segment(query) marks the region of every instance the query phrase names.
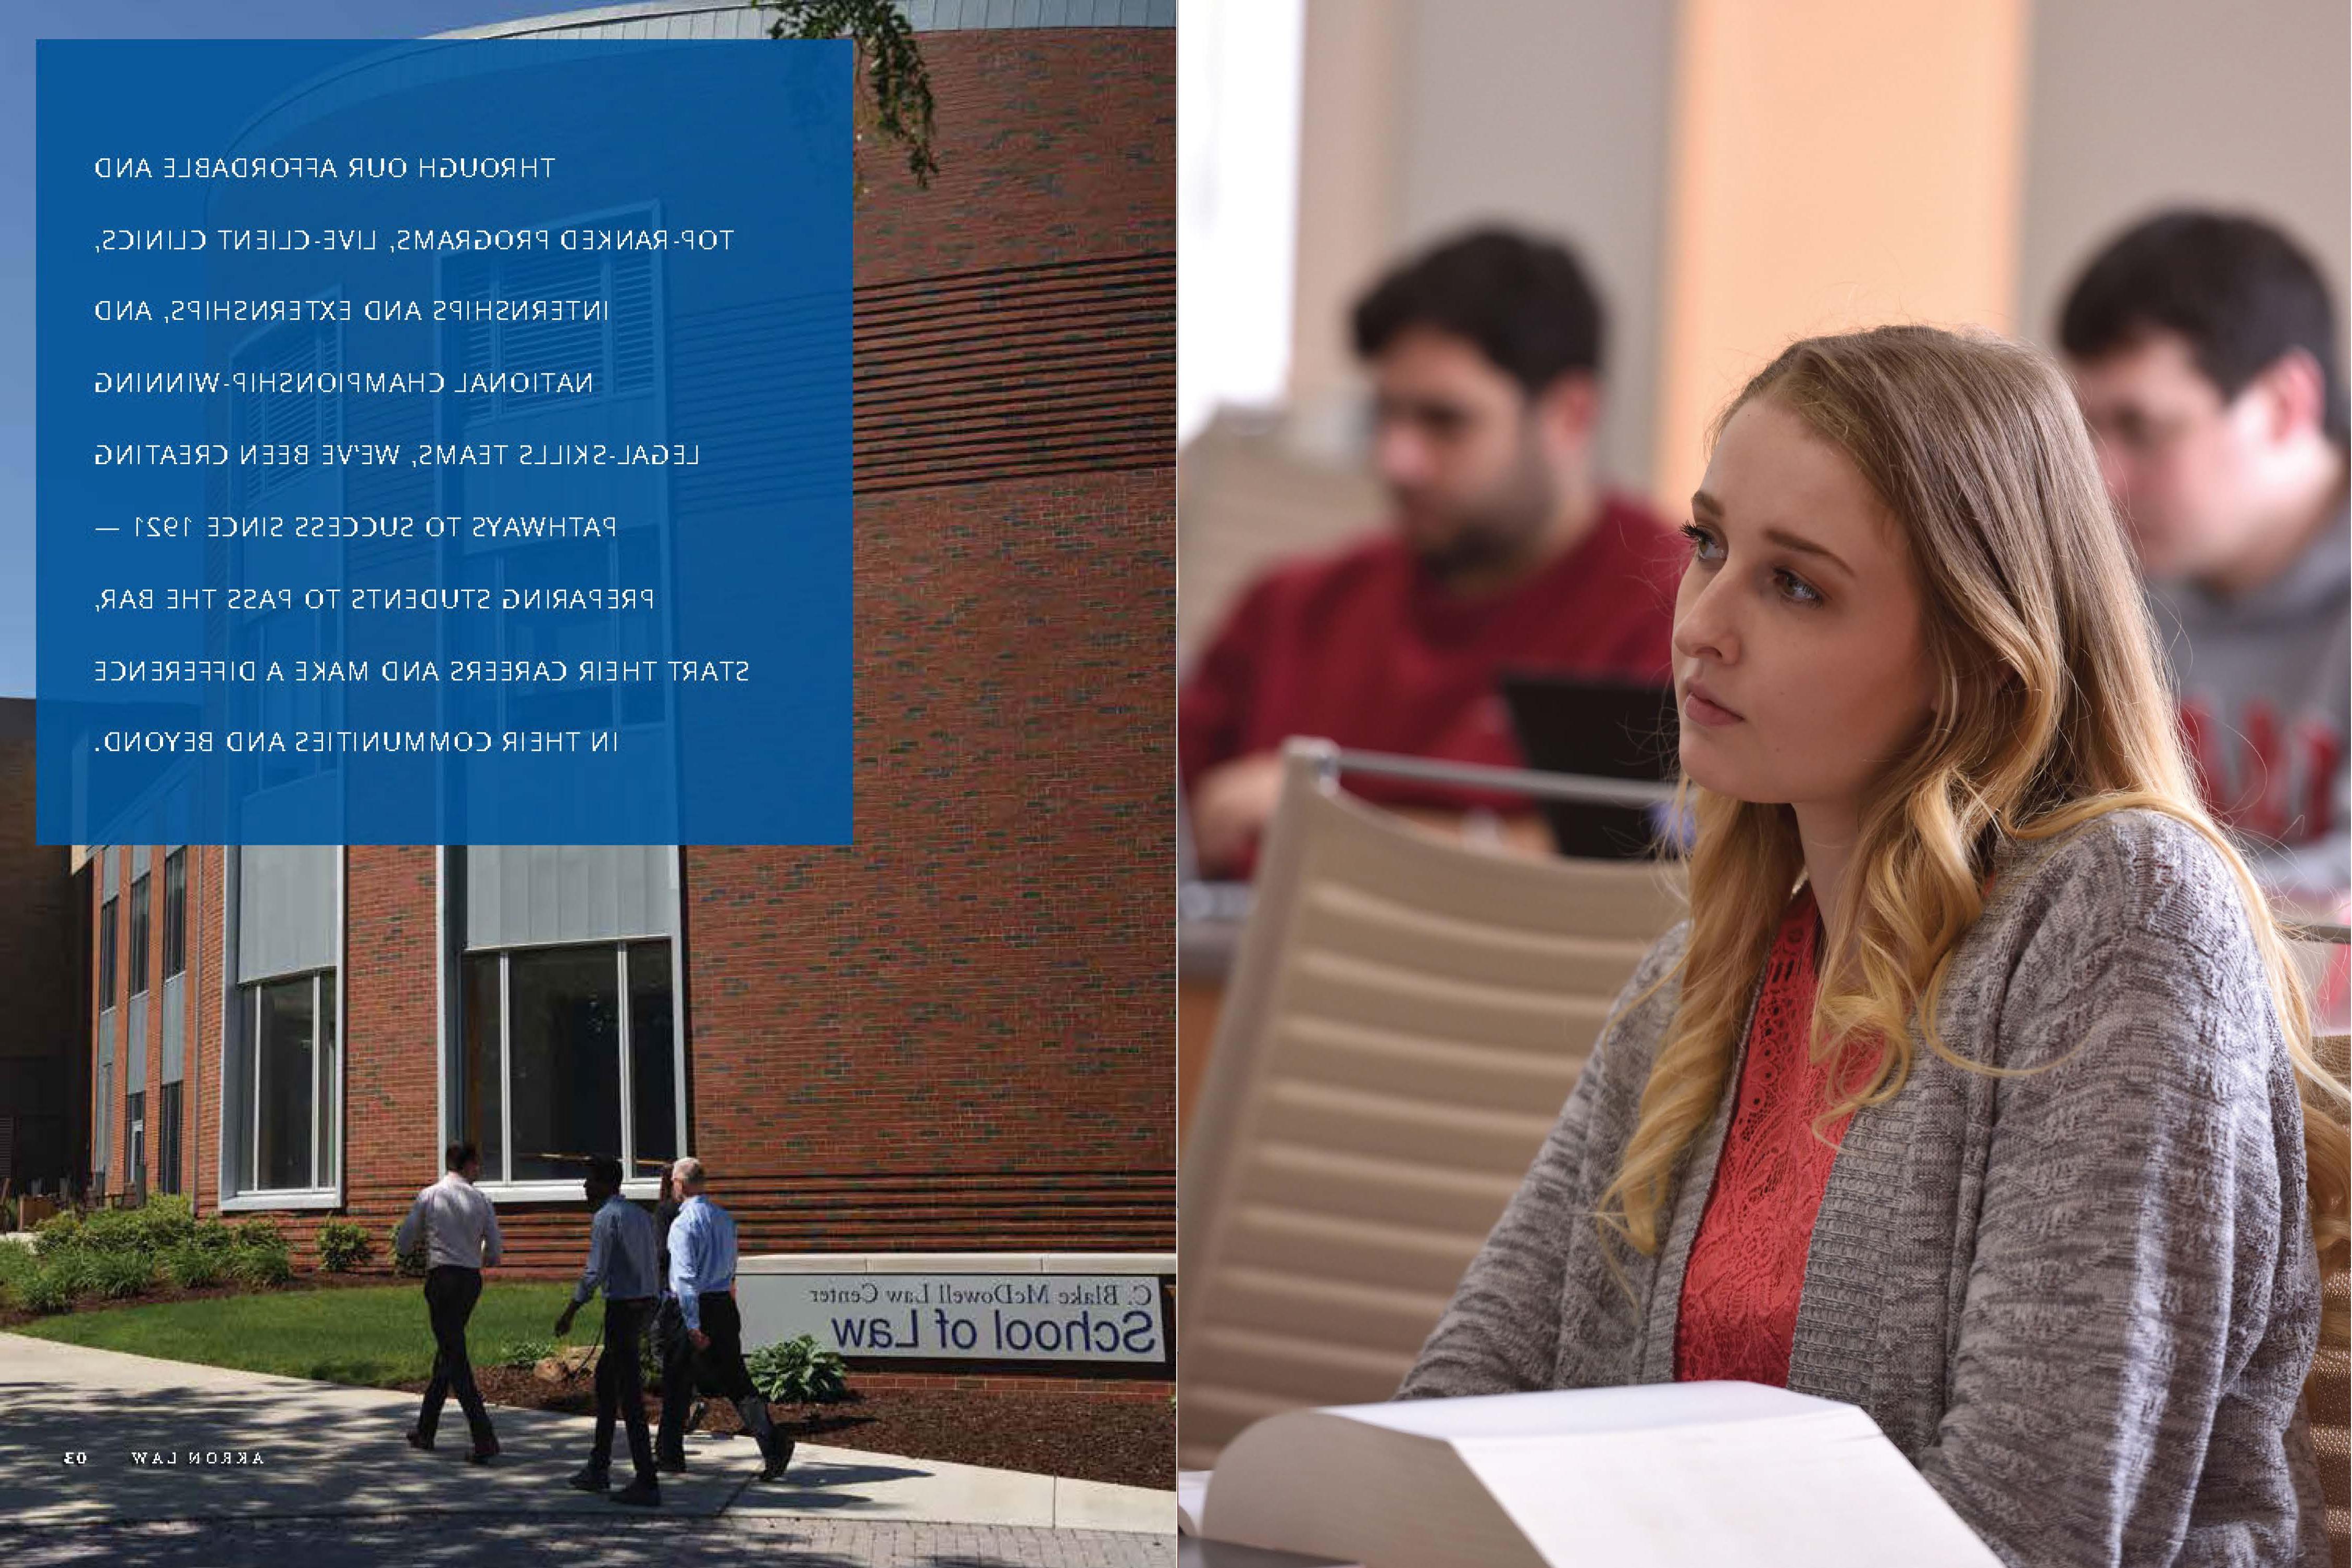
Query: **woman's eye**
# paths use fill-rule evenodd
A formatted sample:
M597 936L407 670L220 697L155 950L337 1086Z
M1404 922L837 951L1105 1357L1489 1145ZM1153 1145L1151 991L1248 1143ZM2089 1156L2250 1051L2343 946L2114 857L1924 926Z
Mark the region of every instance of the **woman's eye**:
M1721 546L1710 531L1692 523L1686 523L1681 527L1680 531L1692 547L1695 557L1699 560L1712 563L1721 559Z
M1808 605L1821 605L1823 601L1818 591L1796 574L1784 569L1775 571L1775 581L1780 584L1783 596L1793 603Z

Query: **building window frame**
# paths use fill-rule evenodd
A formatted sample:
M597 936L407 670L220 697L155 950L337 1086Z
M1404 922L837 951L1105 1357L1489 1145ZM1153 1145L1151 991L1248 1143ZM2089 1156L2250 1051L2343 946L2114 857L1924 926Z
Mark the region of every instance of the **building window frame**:
M152 967L149 952L152 935L152 880L149 872L142 871L131 881L128 893L129 939L127 994L134 998L146 994L151 987Z
M586 939L511 943L458 950L452 946L450 899L465 897L462 887L453 889L450 853L446 846L439 854L436 904L438 1000L437 1100L443 1144L462 1137L455 1113L458 1102L451 1084L453 1025L462 1030L466 1013L465 972L468 960L495 956L499 961L500 1172L510 1168L512 1140L510 955L517 952L585 948L615 949L619 1026L617 1030L623 1149L613 1152L625 1161L622 1196L648 1201L659 1197L659 1176L628 1174L635 1143L627 949L635 944L660 942L668 943L674 1142L677 1159L692 1153L685 1007L687 975L682 931L650 931ZM496 1203L578 1202L582 1185L578 1178L509 1181L487 1169L476 1186ZM670 852L673 886L682 889L682 851L674 845Z
M183 1192L182 1169L184 1086L180 1079L161 1085L158 1091L155 1191L174 1194Z
M126 1190L137 1191L145 1184L145 1090L131 1090L126 1096L125 1125L126 1131L124 1173Z
M213 1103L224 1109L217 1120L216 1169L223 1178L216 1210L223 1213L340 1208L344 1206L349 1170L347 973L346 848L335 850L335 931L332 966L240 978L236 945L236 912L232 900L241 878L240 849L232 846L224 855L220 894L224 937L220 1006L222 1048L215 1055L216 1085ZM331 1183L300 1188L264 1188L246 1184L248 1171L257 1177L258 1040L254 1016L262 987L304 977L312 978L312 1179L316 1182L320 1154L331 1152ZM319 1043L323 1021L331 1016L334 1037L331 1134L324 1130L330 1115L317 1083ZM232 1062L245 1081L247 1099L237 1115L230 1116L227 1077ZM331 1149L321 1150L321 1138L331 1138Z
M167 980L186 971L186 853L184 847L173 849L164 858L163 882L163 978Z

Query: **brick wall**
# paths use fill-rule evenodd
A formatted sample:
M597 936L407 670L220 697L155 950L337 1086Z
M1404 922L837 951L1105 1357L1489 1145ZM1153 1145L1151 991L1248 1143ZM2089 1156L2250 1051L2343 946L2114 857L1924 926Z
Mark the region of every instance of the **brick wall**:
M1160 28L924 35L938 103L940 175L918 192L886 143L870 154L857 225L856 845L823 850L690 847L682 858L692 1142L741 1225L745 1249L1173 1248L1171 872L1173 33ZM380 1237L437 1170L434 850L353 847L346 873L346 1213ZM186 1140L201 1208L217 1204L221 851L205 848L191 874L192 966L197 965ZM502 1207L512 1261L526 1272L570 1271L585 1247L586 1213L578 1204ZM982 345L1010 414L974 421L965 408L989 388L927 375L921 354L953 367ZM875 319L868 299L918 300L937 284L953 331L926 334ZM913 390L877 396L883 333ZM319 1213L278 1215L307 1262Z

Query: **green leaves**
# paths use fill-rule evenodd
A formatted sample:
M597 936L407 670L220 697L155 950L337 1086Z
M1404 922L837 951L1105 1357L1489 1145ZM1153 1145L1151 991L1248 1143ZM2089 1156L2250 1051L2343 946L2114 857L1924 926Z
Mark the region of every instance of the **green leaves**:
M793 1340L761 1347L746 1356L746 1365L754 1386L772 1403L814 1404L837 1403L848 1397L846 1364L839 1352L820 1347L814 1336L803 1334Z
M780 14L770 28L771 38L850 38L856 46L858 78L867 89L858 107L859 143L869 128L907 146L908 169L921 188L939 169L933 152L934 102L926 67L908 20L894 0L757 0L758 6ZM856 193L861 199L868 189L863 175L862 146L854 156Z

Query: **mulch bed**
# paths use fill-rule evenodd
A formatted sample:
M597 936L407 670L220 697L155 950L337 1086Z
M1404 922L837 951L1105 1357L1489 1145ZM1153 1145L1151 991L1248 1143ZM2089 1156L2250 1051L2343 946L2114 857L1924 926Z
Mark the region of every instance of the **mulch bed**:
M775 1405L772 1411L781 1431L796 1440L892 1455L1169 1489L1174 1487L1174 1410L1168 1402L1110 1402L1076 1394L921 1390L855 1391L851 1400L832 1405ZM496 1404L591 1415L595 1408L592 1375L552 1385L526 1368L477 1367L477 1380L486 1399ZM700 1432L740 1433L737 1413L723 1399L709 1398ZM659 1401L646 1395L648 1421L658 1425ZM421 1393L420 1382L403 1386Z

